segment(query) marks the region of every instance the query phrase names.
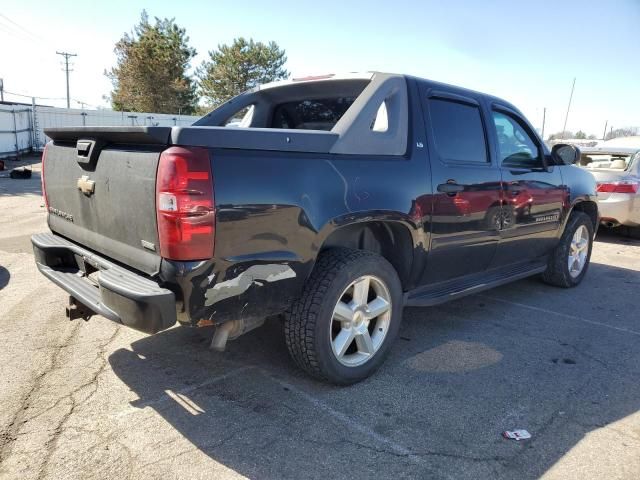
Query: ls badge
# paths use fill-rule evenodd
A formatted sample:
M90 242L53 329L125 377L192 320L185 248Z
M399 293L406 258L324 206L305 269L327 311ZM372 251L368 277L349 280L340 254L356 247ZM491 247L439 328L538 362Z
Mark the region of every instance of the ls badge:
M89 196L93 194L95 189L95 181L89 179L88 175L82 175L77 181L77 185L78 189L82 191L85 195Z

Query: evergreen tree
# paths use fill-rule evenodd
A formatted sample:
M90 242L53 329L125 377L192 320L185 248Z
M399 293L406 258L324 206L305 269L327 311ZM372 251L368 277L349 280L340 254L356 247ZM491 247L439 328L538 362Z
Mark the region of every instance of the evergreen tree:
M196 83L187 75L190 62L197 52L187 44L189 40L184 29L179 27L173 19L160 19L156 17L154 23L150 23L146 11L142 11L140 21L131 34L125 33L114 49L117 57L117 65L105 74L112 80L111 104L114 110L125 111L190 114L195 112L197 106Z
M284 67L287 59L284 51L274 42L264 43L240 37L234 40L231 45L219 45L217 50L209 51L209 59L202 64L197 73L200 92L210 107L214 107L243 92L257 85L287 78L289 74Z

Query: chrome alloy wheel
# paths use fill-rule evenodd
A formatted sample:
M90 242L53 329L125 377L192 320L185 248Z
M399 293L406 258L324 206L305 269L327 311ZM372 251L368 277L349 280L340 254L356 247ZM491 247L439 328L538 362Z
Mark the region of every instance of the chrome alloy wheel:
M569 273L572 278L577 278L583 270L586 264L589 246L589 230L582 224L575 232L572 238L569 250L568 261L568 265Z
M382 345L389 329L392 309L391 296L387 287L378 277L366 275L358 278L349 285L343 292L334 309L330 326L330 337L333 354L341 364L350 367L355 367L363 364L372 358Z

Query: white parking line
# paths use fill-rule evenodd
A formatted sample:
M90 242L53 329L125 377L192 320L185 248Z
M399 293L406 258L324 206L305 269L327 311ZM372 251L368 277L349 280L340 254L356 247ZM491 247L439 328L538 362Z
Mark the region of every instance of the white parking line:
M164 392L189 413L194 416L204 413L204 410L200 407L192 400L187 397L183 394L174 392L172 390L168 389Z
M603 327L629 334L640 336L640 332L622 327L615 326L604 323L586 319L584 318L547 309L526 304L511 301L483 294L478 294L477 296L489 299L498 302L512 305L543 313L554 315L573 320L589 324Z
M202 412L197 412L201 409L194 404L191 406L196 413L185 407L185 402L178 401L177 398L184 400L186 394L235 376L248 370L256 367L249 365L235 369L216 377L211 378L198 384L186 387L177 391L165 390L166 396L162 396L155 399L143 402L135 406L132 405L123 410L112 415L112 417L121 417L129 415L133 413L139 412L148 407L152 407L166 402L170 400L177 401L178 404L194 415Z
M347 415L333 408L327 404L298 388L270 374L267 371L261 370L264 375L303 398L317 408L322 410L349 427L357 431L390 448L395 454L405 456L409 459L418 464L424 466L428 464L425 459L413 453L405 447L361 424Z

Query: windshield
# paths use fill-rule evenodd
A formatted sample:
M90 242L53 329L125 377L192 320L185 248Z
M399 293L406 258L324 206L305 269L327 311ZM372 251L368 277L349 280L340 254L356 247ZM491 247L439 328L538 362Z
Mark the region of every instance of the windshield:
M629 154L583 153L580 159L580 166L589 169L599 169L626 170L630 166L633 155Z

